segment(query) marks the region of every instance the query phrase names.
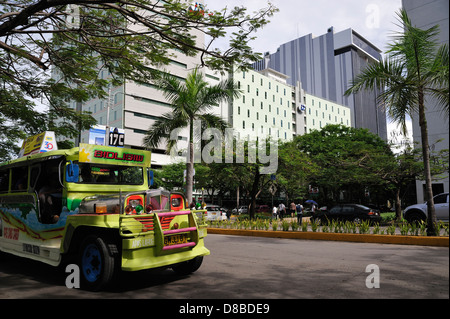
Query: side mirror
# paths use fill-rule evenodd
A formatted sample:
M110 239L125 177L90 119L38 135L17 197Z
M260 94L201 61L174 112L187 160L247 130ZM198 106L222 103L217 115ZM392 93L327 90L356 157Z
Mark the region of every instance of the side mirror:
M66 182L70 182L74 183L78 182L79 178L79 165L77 164L73 164L71 160L69 164L66 167Z
M152 170L148 170L148 183L149 189L152 185L153 187L154 181L154 172Z

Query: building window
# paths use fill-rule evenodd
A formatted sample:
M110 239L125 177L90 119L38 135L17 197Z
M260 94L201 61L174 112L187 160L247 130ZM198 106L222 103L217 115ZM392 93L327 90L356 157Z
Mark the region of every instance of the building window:
M120 101L121 93L120 91L118 94L117 92L114 96L114 104L116 104Z

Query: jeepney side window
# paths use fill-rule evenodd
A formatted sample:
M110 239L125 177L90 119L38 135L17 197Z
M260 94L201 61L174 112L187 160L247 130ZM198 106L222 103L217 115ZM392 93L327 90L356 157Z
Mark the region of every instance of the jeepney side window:
M27 189L28 179L28 167L26 166L24 167L17 167L12 169L12 177L11 190L16 191L23 191Z
M35 190L37 181L40 174L40 165L36 165L32 167L31 166L30 177L30 188L34 190Z
M0 173L0 192L8 192L9 188L9 169L5 169L7 170L1 170Z

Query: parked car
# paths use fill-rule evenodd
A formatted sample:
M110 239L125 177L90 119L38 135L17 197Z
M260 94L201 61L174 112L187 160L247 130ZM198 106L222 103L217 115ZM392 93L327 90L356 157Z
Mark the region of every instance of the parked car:
M404 209L403 214L403 218L410 222L410 223L415 222L426 221L428 216L427 211L427 202L419 204L411 205ZM449 222L449 193L442 193L433 197L435 209L436 217L438 221Z
M257 205L256 208L256 213L271 213L272 211L272 209L267 205Z
M235 208L232 210L233 214L247 214L248 212L248 207L246 206L241 206L237 209Z
M207 204L205 208L206 210L206 220L226 220L227 218L226 211L219 206L217 205Z
M381 221L381 216L379 211L360 204L341 204L333 207L329 210L322 209L316 210L312 217L314 220L318 220L322 223L326 223L331 220L352 221L358 223L362 221L367 220L373 223Z
M225 216L229 219L231 216L231 210L227 208L223 207L220 207L220 209L222 212L223 215L225 212Z

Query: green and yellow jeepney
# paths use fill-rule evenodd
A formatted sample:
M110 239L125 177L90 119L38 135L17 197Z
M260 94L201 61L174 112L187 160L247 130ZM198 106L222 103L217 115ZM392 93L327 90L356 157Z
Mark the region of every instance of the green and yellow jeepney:
M172 267L177 273L186 274L196 271L201 265L203 257L210 254L203 244L207 234L203 211L189 210L183 194L149 189L151 181L150 160L151 153L147 151L85 144L80 144L79 148L54 151L27 156L0 164L0 251L44 262L54 266L60 265L67 256L71 261L75 256L80 269L82 289L97 290L112 282L118 271L134 271L162 267Z

